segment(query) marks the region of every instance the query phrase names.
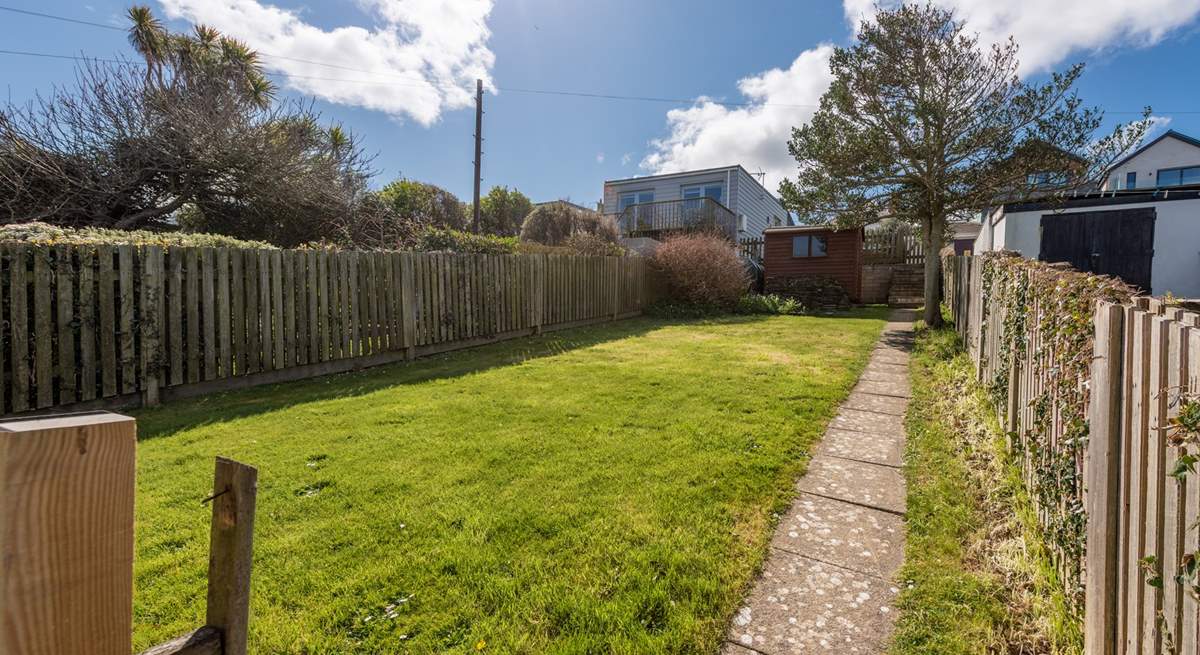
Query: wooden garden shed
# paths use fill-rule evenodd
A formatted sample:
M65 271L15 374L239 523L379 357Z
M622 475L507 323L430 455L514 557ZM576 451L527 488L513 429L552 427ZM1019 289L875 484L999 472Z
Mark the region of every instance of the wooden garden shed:
M831 226L790 226L769 228L764 231L764 266L765 286L767 290L789 278L822 276L834 279L843 287L853 302L861 302L864 251L863 246L863 231L862 227L837 229Z

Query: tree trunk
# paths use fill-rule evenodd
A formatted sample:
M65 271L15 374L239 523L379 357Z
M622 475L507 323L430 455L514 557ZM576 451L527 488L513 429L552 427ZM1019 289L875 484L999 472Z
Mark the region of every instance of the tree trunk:
M941 271L940 250L942 245L945 226L942 218L930 216L923 219L923 231L925 256L924 275L924 321L928 327L939 327L943 325L940 303L940 281Z

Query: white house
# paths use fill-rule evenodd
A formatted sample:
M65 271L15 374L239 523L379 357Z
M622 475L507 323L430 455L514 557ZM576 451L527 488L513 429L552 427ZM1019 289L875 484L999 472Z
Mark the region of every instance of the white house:
M1029 258L1069 263L1079 270L1115 275L1155 296L1170 293L1181 297L1200 298L1200 141L1170 130L1111 167L1102 190L1061 198L1005 204L985 215L974 245L975 253L1008 249Z
M602 204L604 213L615 217L624 236L655 236L660 233L689 227L696 224L709 224L729 234L732 239L761 238L766 227L789 224L789 215L778 199L741 165L605 181Z
M1169 130L1111 167L1103 186L1104 191L1148 189L1167 189L1173 187L1200 184L1200 140L1196 139L1173 130Z

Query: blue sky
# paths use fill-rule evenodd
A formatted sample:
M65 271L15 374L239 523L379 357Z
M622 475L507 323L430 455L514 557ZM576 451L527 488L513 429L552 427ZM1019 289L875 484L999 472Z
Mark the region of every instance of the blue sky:
M491 0L310 0L154 0L149 4L177 30L201 19L277 57L265 59L279 76L284 95L316 94L318 110L352 129L376 157L377 185L401 175L438 184L469 200L472 170L473 78L483 76L494 90L486 96L484 184L516 187L536 201L565 197L587 205L598 200L604 179L731 163L766 171L771 189L790 169L785 146L790 126L805 122L824 87L828 45L845 45L851 37L850 19L869 10L870 3L760 0L750 3L668 0L645 1ZM1108 110L1110 124L1131 119L1146 104L1170 128L1200 136L1199 0L1086 0L1017 0L1001 5L983 0L941 0L957 9L986 40L1014 34L1022 45L1025 72L1033 78L1077 60L1089 64L1078 90L1085 101ZM0 11L0 49L106 57L132 54L121 32ZM73 79L74 62L0 54L6 93L17 103ZM0 0L0 5L119 25L127 2ZM531 94L518 89L689 99L681 104ZM704 97L751 106L727 107L696 100ZM296 59L333 64L319 67Z

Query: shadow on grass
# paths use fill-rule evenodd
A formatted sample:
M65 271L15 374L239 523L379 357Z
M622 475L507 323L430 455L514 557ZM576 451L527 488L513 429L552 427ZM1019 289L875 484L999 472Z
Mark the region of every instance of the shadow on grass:
M672 320L643 317L558 331L434 355L407 362L399 362L356 371L327 375L303 380L266 385L169 402L157 407L129 411L139 422L139 441L168 436L182 430L283 409L304 403L365 395L391 387L470 375L501 367L518 365L531 360L558 355L608 342L642 335L661 328L675 325L717 323L749 323L765 318L752 316L734 316L703 320Z
M197 398L173 401L154 408L139 409L130 413L139 421L139 441L169 436L182 430L283 409L304 403L365 395L390 387L464 376L590 347L603 343L642 335L667 327L693 325L736 325L760 322L773 317L758 315L732 315L703 319L675 319L643 317L564 330L435 355L408 362L400 362L367 369L208 395ZM884 311L877 308L860 308L829 315L809 315L815 319L879 319Z

